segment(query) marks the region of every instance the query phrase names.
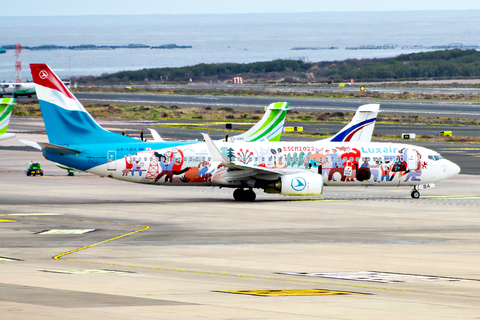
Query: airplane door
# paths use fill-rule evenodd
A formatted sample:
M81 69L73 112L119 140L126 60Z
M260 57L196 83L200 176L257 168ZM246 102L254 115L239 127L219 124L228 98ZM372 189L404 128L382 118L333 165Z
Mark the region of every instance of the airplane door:
M417 153L413 150L408 150L408 164L407 162L408 167L407 170L416 170L417 166Z
M110 151L107 151L107 170L110 171L115 171L116 169L116 151L112 150L108 150Z

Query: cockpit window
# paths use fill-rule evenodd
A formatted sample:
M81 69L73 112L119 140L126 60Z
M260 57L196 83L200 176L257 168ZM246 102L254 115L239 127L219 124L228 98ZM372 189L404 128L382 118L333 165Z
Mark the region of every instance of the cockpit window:
M440 155L429 155L428 157L430 160L437 161L441 159L442 159L444 158Z

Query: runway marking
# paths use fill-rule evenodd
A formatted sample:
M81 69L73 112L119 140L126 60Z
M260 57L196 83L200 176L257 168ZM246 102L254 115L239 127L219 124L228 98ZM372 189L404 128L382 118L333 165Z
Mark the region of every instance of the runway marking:
M80 270L40 270L38 271L55 273L70 274L114 274L129 273L133 273L133 272L117 270L100 269L84 270L78 269Z
M94 229L50 229L52 230L48 230L37 233L37 234L44 235L75 235L88 233L96 230Z
M439 150L445 151L456 150L472 151L476 151L480 150L480 148L443 148Z
M420 275L396 273L368 271L361 271L359 272L326 272L322 273L288 272L280 272L279 274L299 276L331 278L338 279L384 283L424 282L445 281L468 281L469 279L454 278L448 277L441 277L425 275Z
M280 290L277 289L273 290L258 290L236 291L225 290L219 291L215 291L217 292L238 294L242 294L260 296L304 296L327 295L365 295L366 293L353 292L343 291L339 291L319 289L282 289Z
M100 265L129 268L187 273L194 274L213 275L240 278L256 279L288 282L317 284L358 288L380 290L398 292L409 292L444 295L451 296L459 296L475 298L480 298L480 296L476 296L460 294L431 292L419 290L391 288L353 284L338 283L322 281L314 281L284 278L236 274L193 270L168 268L142 266L91 261L86 261L70 259L64 259L65 256L103 244L112 241L116 240L150 229L151 227L143 225L109 222L66 219L45 218L37 217L28 217L27 219L59 221L68 221L86 223L92 223L118 225L136 227L142 227L140 229L95 243L90 245L75 249L51 257L55 260Z
M17 259L13 258L3 257L0 256L0 261L24 261L21 259Z
M224 121L222 122L216 122L196 123L187 123L189 122L183 123L150 123L149 125L165 127L178 126L197 126L202 127L200 126L215 125L222 125L226 124L239 125L254 125L257 123L249 122L230 122Z
M58 215L62 215L64 214L54 213L13 213L9 214L0 214L0 216L51 216Z
M457 196L422 196L422 198L437 199L480 199L480 196L479 196L459 195Z
M0 222L16 222L16 220L8 220L0 219Z

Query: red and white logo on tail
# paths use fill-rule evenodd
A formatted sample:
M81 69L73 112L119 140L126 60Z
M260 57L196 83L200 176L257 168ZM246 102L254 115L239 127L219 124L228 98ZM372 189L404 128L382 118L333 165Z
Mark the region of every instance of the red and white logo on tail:
M64 84L46 64L30 64L31 71L38 99L46 101L56 105L66 110L75 111L81 111L86 112L85 108L81 104L73 95Z

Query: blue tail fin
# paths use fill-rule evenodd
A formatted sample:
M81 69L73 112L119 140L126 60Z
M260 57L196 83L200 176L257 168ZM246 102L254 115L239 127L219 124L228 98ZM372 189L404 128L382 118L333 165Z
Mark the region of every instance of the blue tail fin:
M131 138L108 131L99 126L78 100L73 95L63 83L46 64L30 64L31 71L35 86L49 141L52 144L61 145L90 144L120 142L133 142Z

